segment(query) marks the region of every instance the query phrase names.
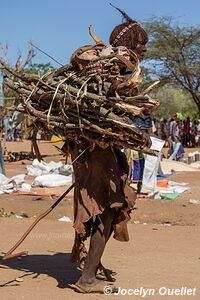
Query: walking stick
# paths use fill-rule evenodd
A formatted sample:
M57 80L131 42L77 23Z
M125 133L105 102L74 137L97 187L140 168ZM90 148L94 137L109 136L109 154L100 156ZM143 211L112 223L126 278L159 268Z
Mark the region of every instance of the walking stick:
M61 201L72 189L74 186L74 182L56 201L55 203L51 205L51 207L44 212L39 216L37 218L27 230L14 246L4 255L2 259L5 260L7 260L18 256L27 255L28 253L27 251L23 251L15 254L12 254L15 249L22 243L27 236L41 219L42 219L50 213Z

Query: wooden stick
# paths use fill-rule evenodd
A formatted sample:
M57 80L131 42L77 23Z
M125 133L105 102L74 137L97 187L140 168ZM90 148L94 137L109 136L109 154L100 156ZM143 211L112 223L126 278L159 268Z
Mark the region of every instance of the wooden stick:
M61 201L72 189L74 186L74 184L72 184L56 201L55 203L51 205L51 207L44 212L39 216L37 218L27 230L14 246L4 255L2 259L5 260L7 260L15 257L18 256L27 254L27 251L23 251L16 254L12 254L15 249L16 251L16 249L24 240L36 225L39 221L49 214Z

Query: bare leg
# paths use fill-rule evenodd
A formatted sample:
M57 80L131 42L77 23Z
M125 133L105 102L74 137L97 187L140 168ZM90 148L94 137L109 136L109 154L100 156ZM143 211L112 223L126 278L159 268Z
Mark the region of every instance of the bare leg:
M137 185L137 194L140 194L142 187L142 182L138 182Z
M93 227L88 254L84 268L81 276L78 282L83 285L86 284L92 284L96 282L97 280L95 274L96 276L96 271L100 263L101 258L107 241L110 235L112 224L113 219L114 215L114 211L109 207L107 207L102 214L97 216L95 221L93 225Z

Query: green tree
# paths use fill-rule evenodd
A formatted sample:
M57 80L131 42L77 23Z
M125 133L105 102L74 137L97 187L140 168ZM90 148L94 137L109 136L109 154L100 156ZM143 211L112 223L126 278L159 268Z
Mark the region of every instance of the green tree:
M198 110L196 106L194 105L192 100L189 94L182 89L176 86L169 84L165 84L167 85L162 86L154 91L153 93L153 97L158 98L160 101L160 106L154 110L154 115L160 118L170 118L174 116L172 115L176 112L182 113L185 119L188 115L189 116L193 119L197 119L198 117Z
M53 69L53 66L49 63L44 64L40 63L33 63L35 64L31 64L25 67L27 68L24 68L24 71L27 73L36 74L40 73L42 75L48 71L49 69Z
M16 62L14 66L12 67L13 71L18 72L22 72L34 74L38 74L42 75L48 71L49 69L53 69L53 66L49 63L44 64L42 63L32 63L33 58L37 55L33 48L29 48L27 52L26 58L22 58L22 56L20 52L18 53L18 57ZM0 69L2 77L2 93L3 91L2 97L4 101L5 106L10 106L19 104L21 100L18 97L14 91L7 87L4 83L4 76L10 76L12 77L14 75L10 75L3 67L2 69ZM4 58L0 59L0 65L1 67L1 62L7 61L6 55L6 51L5 51ZM0 48L8 50L7 49L6 47L2 48L2 47Z
M145 57L146 57L147 67L149 72L152 76L156 76L160 79L162 83L176 83L189 94L197 106L199 115L200 115L200 27L185 26L181 27L173 22L171 19L167 18L156 19L154 18L146 23L146 29L149 35L148 50Z

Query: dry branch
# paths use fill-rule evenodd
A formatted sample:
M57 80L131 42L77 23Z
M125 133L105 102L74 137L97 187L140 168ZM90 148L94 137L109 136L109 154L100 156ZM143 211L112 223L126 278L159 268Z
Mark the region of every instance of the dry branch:
M160 102L145 95L159 83L156 82L139 95L135 96L130 96L130 91L137 88L142 79L143 75L140 69L139 63L134 53L127 50L124 58L119 52L118 48L114 48L110 54L101 54L102 46L88 46L77 50L73 56L72 63L53 71L48 72L42 76L35 74L29 74L12 70L4 61L0 60L0 64L4 72L4 83L11 89L21 96L23 107L18 109L31 116L37 126L49 131L59 133L67 139L73 138L78 139L82 138L97 144L101 147L105 148L113 144L132 149L142 150L147 153L156 154L147 148L149 140L140 129L133 125L132 118L135 115L142 115L145 104L150 104L155 107ZM97 53L96 57L90 58L90 50ZM129 76L123 73L127 67L129 70Z

